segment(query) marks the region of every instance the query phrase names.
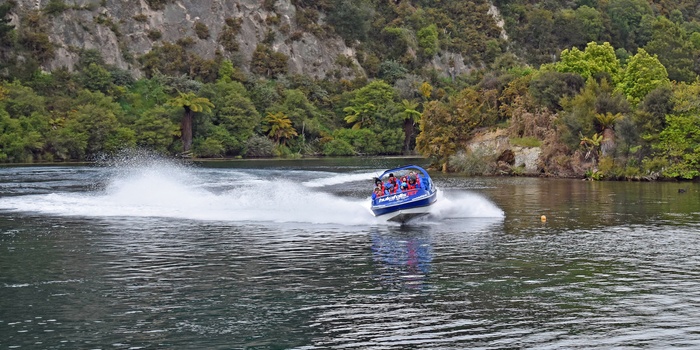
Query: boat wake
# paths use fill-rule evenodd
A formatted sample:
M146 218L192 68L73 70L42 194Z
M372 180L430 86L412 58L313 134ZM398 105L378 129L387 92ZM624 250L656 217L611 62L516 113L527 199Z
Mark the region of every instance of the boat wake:
M342 197L323 191L322 185L342 183L341 176L328 177L328 173L317 173L318 181L308 179L301 183L292 179L280 177L272 178L263 172L228 169L210 169L194 168L162 160L126 166L122 165L106 169L102 179L85 180L96 182L93 190L84 192L62 192L4 197L0 198L0 210L36 213L61 216L102 217L158 217L191 220L273 222L290 222L351 225L372 225L382 222L374 217L369 209L368 199L362 199ZM484 217L503 216L502 211L485 199L471 195L462 195L452 198L440 198L430 213L437 218ZM349 183L367 178L367 173L345 177Z

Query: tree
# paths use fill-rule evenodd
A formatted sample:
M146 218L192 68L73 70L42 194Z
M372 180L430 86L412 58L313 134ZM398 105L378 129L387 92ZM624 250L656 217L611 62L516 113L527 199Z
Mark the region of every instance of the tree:
M420 128L421 132L416 139L418 151L422 154L431 158L446 172L448 168L448 158L456 152L458 139L457 127L454 122L452 113L448 109L441 101L430 101L424 108L420 123Z
M600 155L600 147L603 140L603 136L596 133L591 137L581 136L581 140L580 143L587 151L585 155L585 159L589 159L592 155L593 162L597 161Z
M656 56L649 55L645 50L640 48L635 56L631 57L625 69L618 87L627 97L630 102L635 105L641 101L648 93L657 88L670 85L666 69L660 62Z
M596 103L597 97L600 91L600 86L594 79L589 79L584 88L579 94L568 98L562 99L563 110L558 119L559 124L557 129L560 135L561 140L571 149L576 149L580 143L582 137L586 135L591 135L596 132L595 127Z
M418 41L418 45L421 49L424 57L428 59L432 58L438 52L439 48L439 42L437 26L434 24L429 25L429 26L421 28L417 33Z
M225 148L224 154L232 156L245 155L247 140L255 134L255 129L260 127L261 117L250 98L247 89L239 82L225 82L221 81L214 84L207 84L201 90L200 95L207 98L216 106L210 114L206 114L198 120L195 138L207 136L213 137L220 141Z
M529 93L538 103L552 111L558 111L562 109L561 102L562 98L573 96L580 92L580 89L584 86L585 82L580 75L572 73L562 73L549 71L545 71L536 75L529 82Z
M25 128L29 121L27 117L12 118L4 109L0 108L0 162L30 162L34 160L34 154L39 152L44 145L44 139L40 133L32 128Z
M111 73L101 66L95 63L90 63L88 66L81 70L79 77L79 80L86 89L93 91L100 91L106 94L112 83L112 77Z
M447 105L434 101L429 102L424 109L420 124L421 132L416 139L418 151L424 155L433 158L438 165L442 167L443 171L447 171L449 167L449 157L456 153L457 148L464 145L469 139L473 130L480 127L492 125L497 119L498 114L497 99L493 89L480 92L470 88L465 88L450 99Z
M553 33L554 21L554 17L551 11L544 9L536 9L527 13L527 23L519 34L529 55L534 62L541 64L551 62L556 52L556 45L554 45L554 37Z
M615 147L615 133L614 126L617 121L621 120L623 116L620 114L613 114L609 112L603 114L599 113L595 115L596 120L602 131L601 133L602 139L600 142L601 152L603 156L609 155L614 151Z
M693 71L695 62L694 61L698 56L699 50L695 49L686 31L678 24L672 22L664 17L660 17L654 22L652 38L644 48L651 55L658 57L659 61L665 66L668 71L668 77L670 80L690 82L694 81L699 74Z
M415 124L420 121L421 113L417 109L420 103L403 99L401 107L403 111L399 113L399 114L403 120L403 127L405 135L404 142L404 152L406 153L410 152L411 140L412 140L415 127Z
M268 113L263 122L263 131L273 138L277 144L285 145L287 140L298 135L295 129L293 128L291 120L282 112L276 113Z
M174 139L181 136L181 132L175 123L170 120L166 110L162 107L158 106L145 112L134 124L134 128L136 135L136 144L141 147L144 147L157 152L163 153L167 153Z
M633 51L637 48L643 46L646 42L644 29L645 18L648 20L653 14L652 8L647 0L611 0L603 7L610 21L614 47L623 47L629 51Z
M355 92L355 96L349 101L349 105L342 110L346 113L345 121L349 124L353 124L353 129L358 129L363 127L367 127L386 117L386 112L394 103L393 101L395 93L391 85L382 80L375 80Z
M379 69L378 76L385 81L392 84L398 80L404 78L409 71L405 68L398 62L391 60L385 61L380 64Z
M187 154L190 150L192 146L192 126L194 113L201 112L211 112L211 110L214 106L206 97L199 97L192 92L186 93L179 92L178 96L171 99L168 103L169 106L177 107L181 107L185 110L181 122L181 134L183 145L183 154Z
M660 133L660 142L653 147L667 160L669 165L663 169L662 174L667 177L674 178L692 179L700 176L700 117L697 115L672 115L667 117L668 126Z
M605 29L604 22L601 14L597 9L584 5L576 9L574 15L579 25L577 26L581 31L581 35L585 42L597 42L600 38Z
M374 112L377 108L372 102L367 102L361 105L347 106L342 110L346 113L346 117L344 119L348 124L352 124L352 129L358 129L369 126L373 123L374 119Z
M340 0L332 7L328 17L328 23L332 24L336 31L346 42L350 43L356 40L364 40L370 28L372 18L374 14L369 2L365 0Z
M554 66L558 72L571 73L576 73L582 76L584 80L597 76L603 73L607 74L614 84L619 80L619 73L621 69L619 60L617 59L614 48L607 42L601 45L594 42L589 42L583 52L575 48L563 50L560 55L560 59Z
M272 113L281 112L288 116L297 132L301 132L313 136L319 136L321 131L316 126L323 118L321 113L315 105L309 101L303 91L299 89L289 89L284 92L284 99L281 103L267 109L267 111Z

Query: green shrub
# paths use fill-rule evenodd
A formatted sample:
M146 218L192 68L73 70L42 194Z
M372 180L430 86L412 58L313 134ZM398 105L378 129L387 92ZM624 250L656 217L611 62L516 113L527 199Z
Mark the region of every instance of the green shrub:
M338 129L333 134L336 139L344 141L351 145L355 152L367 155L374 155L383 153L384 150L378 136L371 130L362 128L360 129Z
M275 153L275 146L274 142L266 137L262 136L254 135L247 140L246 145L247 150L245 155L250 158L251 157L273 157Z
M46 14L53 15L57 15L63 12L69 8L65 3L64 0L50 0L43 10Z
M204 40L208 39L210 37L210 33L208 27L204 23L197 21L194 25L194 30L196 34L199 39Z
M343 140L339 139L334 139L324 145L323 150L323 154L327 156L349 156L355 154L353 147L347 142Z
M154 30L149 30L147 33L147 37L152 40L154 41L158 40L162 38L162 32L156 29L152 29Z
M242 23L242 19L238 18L232 18L230 17L225 19L226 27L223 28L217 39L219 43L223 46L226 51L231 52L236 52L239 48L239 44L236 38L239 32Z
M140 14L135 15L132 17L135 21L143 23L147 22L148 18L148 16L142 13Z
M279 75L286 74L288 69L287 65L288 57L282 53L273 51L268 45L259 44L253 54L251 62L251 69L254 73L267 76L274 77Z
M221 141L211 137L207 137L205 141L200 144L195 145L194 151L198 156L203 157L221 157L225 151L225 148Z

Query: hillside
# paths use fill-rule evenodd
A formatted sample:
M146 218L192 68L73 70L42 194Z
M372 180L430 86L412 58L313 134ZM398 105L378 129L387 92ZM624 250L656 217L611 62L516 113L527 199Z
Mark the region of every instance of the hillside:
M140 147L164 153L204 157L229 157L399 154L420 151L446 170L487 173L523 173L519 166L498 155L476 154L468 145L476 129L497 128L507 130L515 145L540 147L537 174L604 178L695 178L699 172L694 164L695 137L677 137L692 125L700 61L700 5L694 1L603 0L554 1L500 0L491 1L321 0L139 0L11 0L0 6L0 161L13 162L95 159L127 147Z

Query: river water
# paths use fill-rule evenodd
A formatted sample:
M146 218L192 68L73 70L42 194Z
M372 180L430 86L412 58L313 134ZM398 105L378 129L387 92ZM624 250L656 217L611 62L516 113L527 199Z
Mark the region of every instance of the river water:
M405 227L379 222L369 213L367 200L372 186L371 177L392 166L408 163L406 159L368 159L224 162L185 165L146 157L93 166L0 167L0 349L466 349L516 349L700 348L700 185L692 183L593 182L539 178L479 178L432 174L441 193L430 217Z

